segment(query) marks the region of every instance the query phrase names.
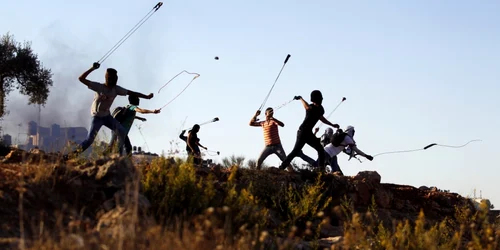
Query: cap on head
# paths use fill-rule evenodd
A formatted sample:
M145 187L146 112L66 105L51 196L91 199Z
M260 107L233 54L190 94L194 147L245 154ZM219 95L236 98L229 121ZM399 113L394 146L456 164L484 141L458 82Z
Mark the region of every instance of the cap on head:
M353 137L355 132L355 128L352 126L350 125L346 127L345 132L346 133L350 135L352 137Z
M319 90L315 90L313 91L312 91L310 96L311 102L317 103L318 104L322 104L323 96L322 98L322 94Z

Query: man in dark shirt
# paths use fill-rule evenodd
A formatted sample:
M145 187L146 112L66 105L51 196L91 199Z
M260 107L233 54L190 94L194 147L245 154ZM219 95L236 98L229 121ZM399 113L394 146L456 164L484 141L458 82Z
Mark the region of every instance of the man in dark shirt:
M199 147L201 147L207 150L207 148L201 145L199 142L200 141L197 135L200 129L200 125L197 124L196 123L188 134L187 140L187 144L189 149L191 149L187 152L194 158L193 161L195 165L201 165L202 162L201 157L201 153Z
M180 133L179 138L185 142L186 142L186 147L185 149L189 155L192 152L188 144L187 145L187 141L188 137L184 135L186 131L187 130L182 130L181 135ZM200 140L198 137L197 139L198 143ZM188 134L192 131L190 130L189 129ZM202 145L200 144L199 144L200 146Z
M301 96L297 96L293 99L300 100L306 110L306 114L305 118L303 122L300 126L297 132L297 137L295 145L293 149L290 153L282 163L279 168L283 169L287 168L292 160L300 154L305 144L307 144L312 147L317 151L318 155L318 167L322 170L324 170L325 164L325 154L324 149L321 144L319 139L313 133L313 129L319 119L324 123L331 126L335 128L339 128L339 124L333 124L327 120L324 116L325 111L321 104L322 104L323 98L321 93L318 89L311 92L311 104L308 104Z

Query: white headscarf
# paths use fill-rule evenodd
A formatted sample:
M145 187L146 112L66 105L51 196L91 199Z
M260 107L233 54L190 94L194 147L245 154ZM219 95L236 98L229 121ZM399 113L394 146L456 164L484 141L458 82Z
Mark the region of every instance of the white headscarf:
M350 125L346 127L345 132L346 133L352 138L354 137L355 130L353 126Z

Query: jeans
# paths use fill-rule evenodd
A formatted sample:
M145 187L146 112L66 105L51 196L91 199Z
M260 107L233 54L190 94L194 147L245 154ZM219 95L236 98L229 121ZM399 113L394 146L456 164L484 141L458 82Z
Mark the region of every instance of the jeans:
M129 155L132 153L132 146L129 138L128 135L125 137L124 144L125 150L128 156ZM116 132L115 134L113 131L111 139L109 143L109 147L108 151L114 150L113 149L113 148L116 142L117 138Z
M124 143L124 139L126 135L125 129L123 127L115 118L109 115L103 117L93 116L91 121L91 125L89 133L87 139L83 141L80 145L82 152L86 150L94 141L100 129L103 125L105 126L114 132L118 134L118 147L120 150L119 154L122 154L122 150Z
M284 159L285 161L286 155L283 148L281 144L275 144L273 145L268 145L264 148L259 157L257 161L257 169L260 169L263 162L268 156L272 154L276 154L282 162Z
M342 173L342 172L338 163L337 155L331 157L326 153L325 153L327 156L327 161L331 167L331 172L333 173L338 171Z
M319 139L310 131L304 131L298 130L296 142L294 147L290 154L286 158L281 164L280 169L284 169L289 166L292 160L296 157L302 154L302 148L307 144L315 149L318 153L319 167L324 167L325 159L325 153L324 149L321 144Z

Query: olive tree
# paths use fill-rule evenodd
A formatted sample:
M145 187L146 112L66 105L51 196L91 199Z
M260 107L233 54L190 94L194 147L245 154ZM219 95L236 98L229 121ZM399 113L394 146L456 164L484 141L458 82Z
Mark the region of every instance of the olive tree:
M6 114L6 109L5 104L7 95L15 88L22 94L29 97L28 104L44 105L48 99L49 89L53 84L51 70L43 67L38 58L31 48L31 42L18 43L14 40L13 36L8 33L0 38L0 119Z

